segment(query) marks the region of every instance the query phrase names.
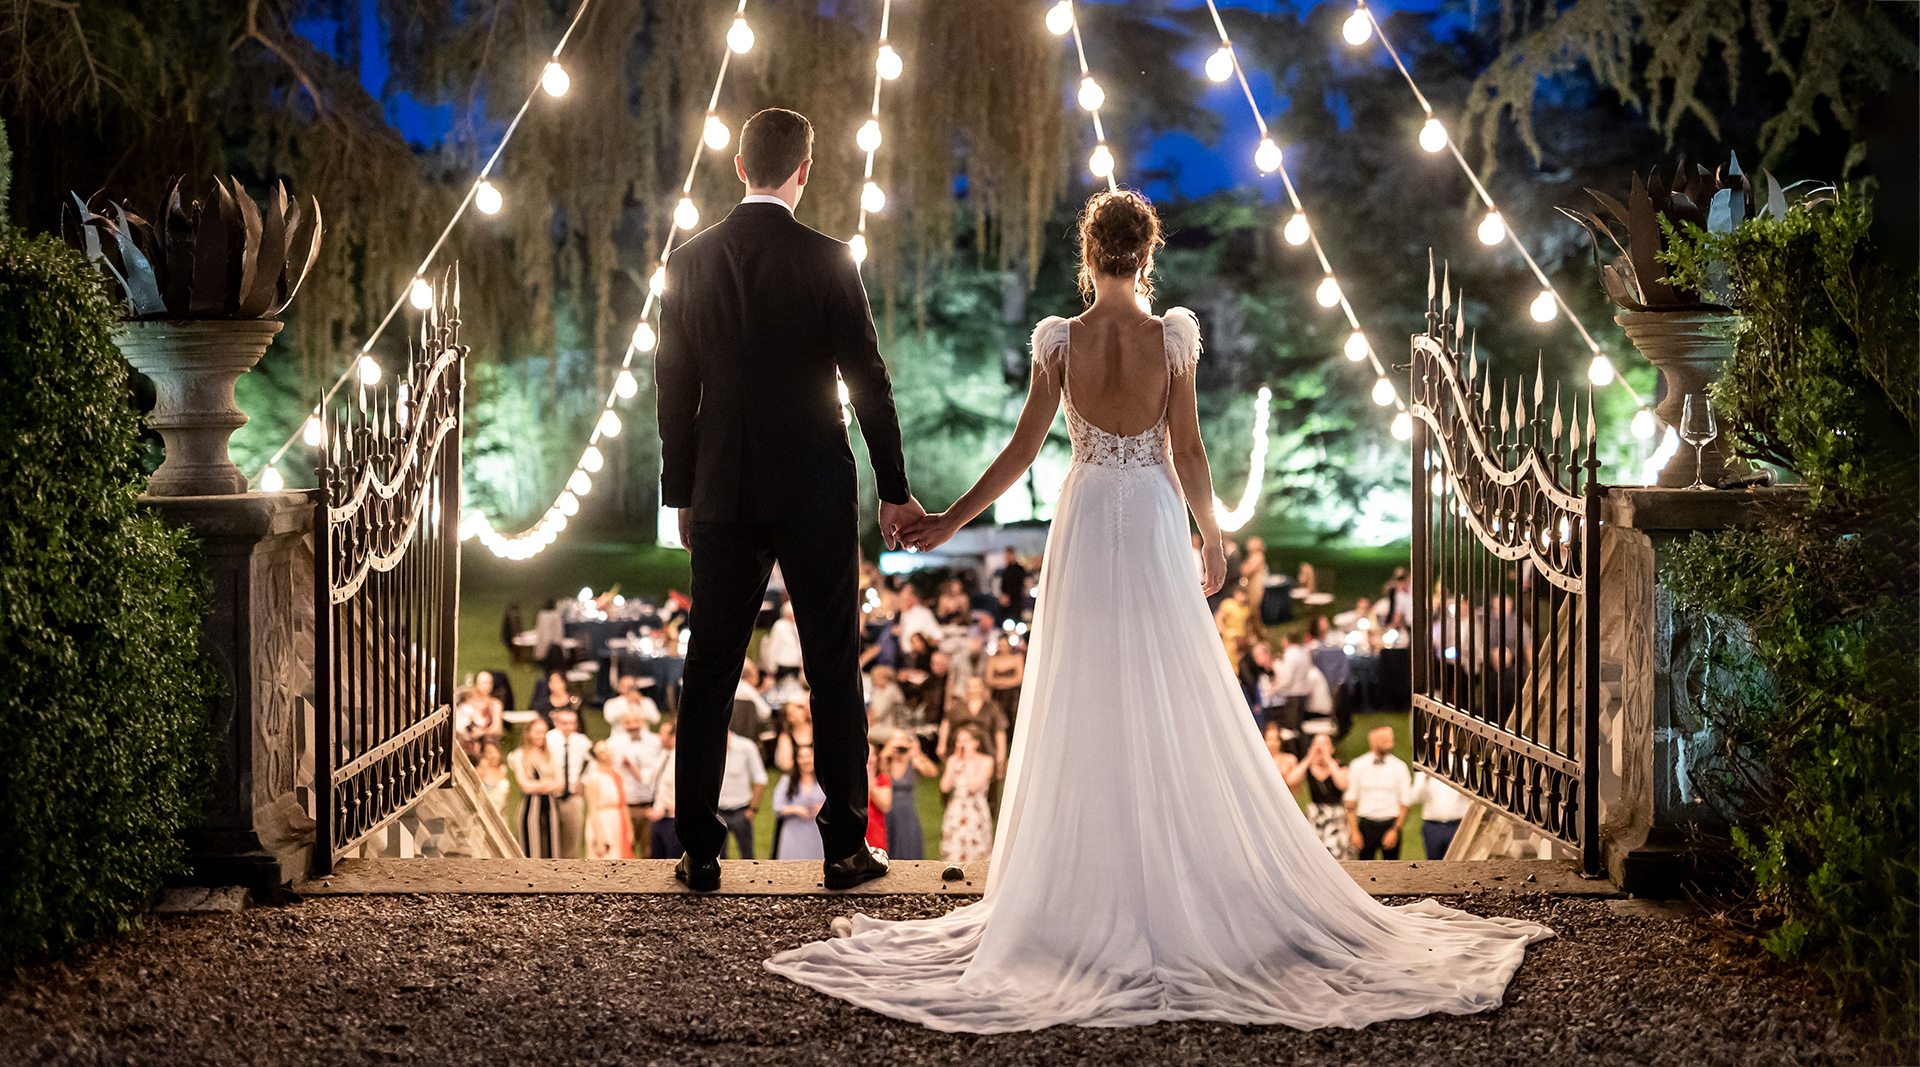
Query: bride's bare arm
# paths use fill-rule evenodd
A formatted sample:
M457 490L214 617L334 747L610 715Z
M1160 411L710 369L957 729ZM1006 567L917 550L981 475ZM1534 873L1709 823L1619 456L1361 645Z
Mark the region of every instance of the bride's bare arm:
M1061 398L1061 385L1054 371L1048 371L1035 364L1029 393L1012 437L970 490L940 515L930 516L909 530L903 529L903 539L918 549L927 550L945 542L959 529L1007 492L1036 459L1056 416Z
M1203 586L1208 596L1218 590L1225 581L1225 566L1220 531L1212 508L1213 494L1210 472L1198 423L1195 375L1190 371L1171 378L1168 404L1170 417L1169 429L1171 458L1182 491L1202 537L1205 571Z

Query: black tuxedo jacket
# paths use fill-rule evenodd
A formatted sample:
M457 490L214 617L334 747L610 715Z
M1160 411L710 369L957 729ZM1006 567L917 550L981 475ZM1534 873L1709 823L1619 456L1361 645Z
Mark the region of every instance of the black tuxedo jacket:
M881 500L901 505L910 498L889 376L880 354L861 277L847 245L801 224L780 204L741 203L724 219L673 250L662 296L661 337L655 361L658 424L662 439L662 504L692 510L695 522L768 522L843 516L857 506L857 474L839 402L836 369L844 380L868 450Z

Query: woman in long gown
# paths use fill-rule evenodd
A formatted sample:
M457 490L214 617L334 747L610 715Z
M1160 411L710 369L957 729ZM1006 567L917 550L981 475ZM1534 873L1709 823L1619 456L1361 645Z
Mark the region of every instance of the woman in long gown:
M594 743L591 749L593 766L582 782L586 806L586 857L593 859L633 859L632 832L622 781L615 770L612 752L608 742L603 740Z
M524 854L529 858L556 858L561 854L558 845L560 838L559 806L555 798L566 789L559 768L546 743L549 728L544 720L537 718L528 721L523 733L522 743L509 754L507 761L522 795L516 822Z
M1065 1024L1120 1026L1183 1018L1312 1028L1496 1008L1529 943L1552 935L1537 923L1469 915L1429 900L1393 908L1378 904L1325 851L1266 753L1210 621L1204 597L1226 579L1194 399L1198 322L1182 308L1155 320L1134 304L1159 241L1158 222L1141 196L1099 193L1081 222L1083 284L1095 298L1079 320L1045 319L1034 333L1032 390L1011 443L963 499L907 534L921 548L939 543L1009 488L1035 457L1064 396L1075 458L1056 505L1036 607L1032 647L990 873L982 900L935 919L897 922L854 916L851 935L806 945L771 958L768 969L855 1004L937 1029L991 1034ZM1182 493L1204 539L1204 579L1194 571Z

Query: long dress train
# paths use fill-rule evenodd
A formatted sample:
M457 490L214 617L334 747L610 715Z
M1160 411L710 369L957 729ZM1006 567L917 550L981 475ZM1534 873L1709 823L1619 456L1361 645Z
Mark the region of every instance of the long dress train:
M1187 1018L1314 1028L1495 1008L1530 943L1552 935L1545 926L1513 919L1476 917L1427 900L1392 908L1377 903L1330 857L1269 758L1220 645L1194 569L1184 507L1167 458L1166 421L1132 438L1108 433L1078 417L1069 392L1065 401L1075 457L1056 507L1037 595L1032 647L989 877L982 900L935 919L897 922L855 916L852 936L813 943L772 957L769 970L874 1011L941 1030L992 1034L1066 1024L1120 1026ZM1198 355L1198 328L1190 312L1174 308L1164 318L1171 373L1191 374ZM1034 333L1035 362L1064 374L1069 323L1049 318Z

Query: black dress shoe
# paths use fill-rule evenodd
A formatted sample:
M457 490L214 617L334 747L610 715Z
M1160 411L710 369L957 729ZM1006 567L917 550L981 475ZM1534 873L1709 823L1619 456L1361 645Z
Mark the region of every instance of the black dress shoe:
M684 853L674 870L674 877L695 892L713 892L718 890L720 883L720 867L718 859L696 860Z
M868 845L862 850L844 859L826 864L824 881L827 888L833 890L846 890L887 874L889 869L888 857L884 850Z

